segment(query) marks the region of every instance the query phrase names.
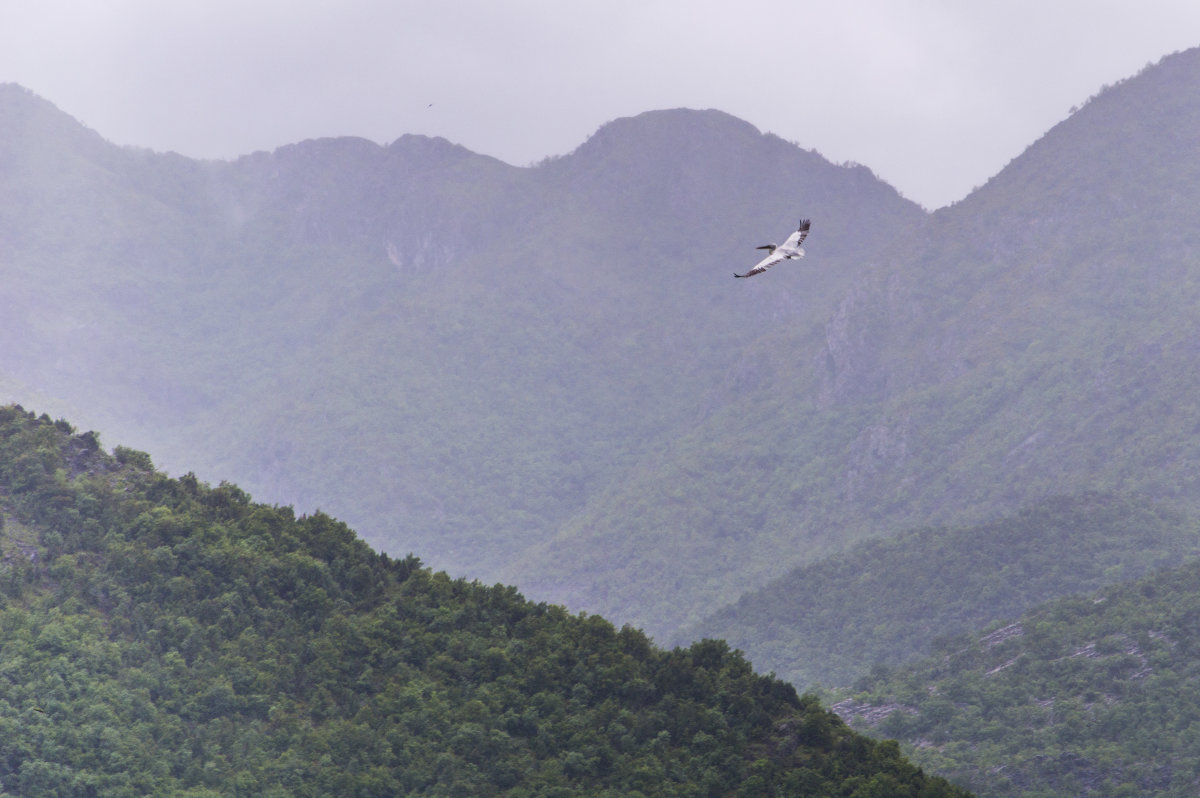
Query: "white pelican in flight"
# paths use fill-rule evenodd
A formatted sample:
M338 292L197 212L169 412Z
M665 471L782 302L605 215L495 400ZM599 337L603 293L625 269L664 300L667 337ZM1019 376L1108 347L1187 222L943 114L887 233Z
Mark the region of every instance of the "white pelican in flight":
M802 219L799 224L797 231L792 233L782 245L768 244L756 248L769 250L770 254L745 274L733 274L738 278L746 278L762 273L776 264L786 259L799 259L804 257L805 251L801 246L808 234L810 227L809 219Z

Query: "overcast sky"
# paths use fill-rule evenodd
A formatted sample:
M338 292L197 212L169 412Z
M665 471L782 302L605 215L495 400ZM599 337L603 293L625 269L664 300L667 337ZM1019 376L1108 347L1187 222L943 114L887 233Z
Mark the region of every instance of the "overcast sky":
M608 120L664 107L718 108L833 160L862 162L908 197L932 209L962 198L1103 86L1129 76L1170 52L1200 45L1200 3L1195 0L782 0L391 0L0 0L0 82L19 82L115 143L176 151L192 157L226 158L319 136L358 135L385 144L408 132L436 135L520 166L570 151Z

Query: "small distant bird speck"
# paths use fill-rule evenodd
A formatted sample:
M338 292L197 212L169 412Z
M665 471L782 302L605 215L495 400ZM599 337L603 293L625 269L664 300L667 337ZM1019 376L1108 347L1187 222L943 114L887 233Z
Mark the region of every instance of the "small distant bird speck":
M810 227L810 220L804 218L799 224L797 231L791 234L783 245L768 244L756 248L769 250L770 254L745 274L733 274L737 278L745 278L760 274L785 259L799 259L804 257L805 251L801 246L808 234Z

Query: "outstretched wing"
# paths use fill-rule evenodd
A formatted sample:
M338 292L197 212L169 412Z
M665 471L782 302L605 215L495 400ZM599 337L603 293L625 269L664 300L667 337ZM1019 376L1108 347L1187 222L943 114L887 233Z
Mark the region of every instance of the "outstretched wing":
M791 234L785 243L782 248L798 249L806 238L810 229L810 220L804 219L800 221L797 231Z
M772 253L762 260L746 273L741 275L735 274L735 277L750 277L764 272L781 261L786 259L785 255L781 253Z

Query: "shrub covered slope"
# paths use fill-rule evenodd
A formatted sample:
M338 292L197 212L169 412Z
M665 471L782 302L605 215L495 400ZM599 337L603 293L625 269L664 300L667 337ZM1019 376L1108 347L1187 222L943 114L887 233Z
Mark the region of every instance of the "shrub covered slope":
M861 544L835 556L798 569L716 613L678 636L679 642L708 637L724 639L745 652L760 670L774 672L799 687L849 685L876 664L896 665L927 653L938 638L976 630L1058 597L1095 590L1104 585L1134 579L1200 552L1200 540L1193 520L1143 498L1091 492L1042 500L1016 513L985 524L923 529Z
M1089 595L1059 599L978 633L947 640L933 656L896 670L878 669L855 686L836 707L855 727L897 737L911 745L915 760L989 796L1195 796L1200 775L1200 626L1200 562L1193 562Z

